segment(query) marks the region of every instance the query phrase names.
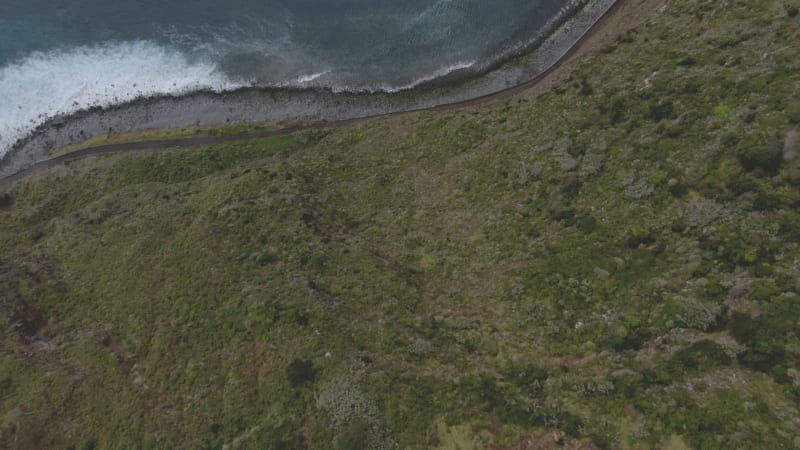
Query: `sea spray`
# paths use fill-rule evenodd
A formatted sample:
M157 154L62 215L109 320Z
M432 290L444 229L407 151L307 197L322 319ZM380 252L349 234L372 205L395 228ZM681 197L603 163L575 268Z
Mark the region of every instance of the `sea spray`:
M238 88L243 84L229 79L214 65L203 61L191 61L183 54L146 41L136 41L34 53L15 63L0 68L0 97L4 100L0 110L0 157L19 139L50 117L67 114L92 107L102 107L130 101L140 97L161 94L179 94L199 90L223 91Z

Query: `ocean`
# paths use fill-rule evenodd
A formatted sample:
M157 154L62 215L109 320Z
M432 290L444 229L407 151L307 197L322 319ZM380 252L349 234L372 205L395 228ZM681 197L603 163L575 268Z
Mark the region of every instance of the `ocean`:
M128 102L141 96L178 95L200 90L225 91L250 86L330 88L335 91L401 91L457 71L480 71L536 41L545 25L565 9L565 0L181 0L1 0L0 5L0 156L46 119L92 107Z

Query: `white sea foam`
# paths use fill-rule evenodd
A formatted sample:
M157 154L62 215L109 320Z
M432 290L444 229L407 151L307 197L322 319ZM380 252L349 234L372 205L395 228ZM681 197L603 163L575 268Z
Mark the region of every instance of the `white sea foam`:
M200 26L179 32L175 27L162 30L172 45L165 46L149 41L118 42L88 47L74 47L33 54L0 68L0 158L20 138L51 117L97 106L106 106L130 101L138 97L162 94L180 94L203 89L225 91L248 85L272 86L327 87L336 92L394 92L404 91L459 71L470 70L479 73L492 62L529 44L523 41L492 58L470 55L438 67L424 62L389 75L382 82L375 79L382 71L371 72L369 67L330 63L306 47L292 41L290 32L293 25L290 17L280 17L270 21L254 21L222 27ZM416 28L444 30L435 23L460 23L456 18L441 18L464 13L456 0L437 0L433 5L411 20L402 32L411 36L423 36ZM568 0L567 5L542 29L547 31L580 0ZM190 48L192 55L206 55L195 59L173 47ZM238 77L249 78L240 82Z
M301 76L295 79L294 81L298 83L303 84L311 82L323 76L330 72L331 71L324 71L322 72Z
M454 72L461 70L469 69L473 67L477 64L477 61L459 61L443 67L442 67L422 76L407 84L398 86L381 85L378 89L390 93L394 93L411 89L420 85L446 76Z
M113 43L92 47L78 47L59 51L37 52L19 61L0 68L0 156L7 152L14 143L48 118L96 106L105 106L133 100L138 97L162 94L178 94L205 89L223 91L241 87L242 83L228 79L212 62L192 61L182 54L146 41Z
M302 75L299 76L291 80L277 84L278 87L305 87L310 83L330 73L331 73L330 69L325 71Z

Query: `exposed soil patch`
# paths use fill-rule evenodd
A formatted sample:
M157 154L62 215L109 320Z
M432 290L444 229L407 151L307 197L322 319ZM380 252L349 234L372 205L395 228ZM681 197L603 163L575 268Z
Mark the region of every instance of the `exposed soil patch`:
M122 368L127 372L130 368L130 364L128 360L127 353L120 341L109 331L103 331L101 338L101 344L109 350L114 356Z

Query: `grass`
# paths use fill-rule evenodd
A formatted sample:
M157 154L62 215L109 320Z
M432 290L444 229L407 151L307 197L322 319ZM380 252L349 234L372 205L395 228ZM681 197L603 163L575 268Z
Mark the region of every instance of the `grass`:
M48 157L52 158L93 147L111 144L144 141L185 138L199 136L226 136L239 134L278 130L283 127L280 125L268 123L269 124L239 124L227 125L219 127L195 126L171 129L158 129L146 130L128 133L118 133L96 137L77 144L54 150Z
M790 448L798 446L800 257L799 164L776 161L774 153L797 122L800 63L790 42L798 41L798 19L784 3L764 0L718 5L691 0L671 4L603 51L583 57L569 78L533 101L525 94L464 110L377 119L352 127L186 150L105 157L94 164L80 162L13 185L0 209L0 350L0 441L8 448L356 448L556 448Z

